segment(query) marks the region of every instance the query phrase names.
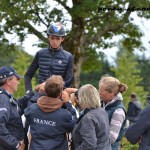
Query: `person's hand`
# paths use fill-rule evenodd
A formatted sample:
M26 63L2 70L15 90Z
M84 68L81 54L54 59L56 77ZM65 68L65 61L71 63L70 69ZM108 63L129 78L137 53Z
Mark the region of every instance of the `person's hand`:
M18 149L19 150L24 150L25 146L24 141L25 140L20 141L20 145Z
M62 98L65 103L69 102L70 98L69 99L69 94L65 91L63 91L62 94Z
M78 89L76 88L67 88L63 90L65 91L69 94L75 93Z
M73 104L77 103L75 101L75 96L73 92L71 95L70 93L70 99L72 103Z
M45 93L44 86L45 88L45 82L43 82L43 83L36 86L35 89L36 91L41 93Z

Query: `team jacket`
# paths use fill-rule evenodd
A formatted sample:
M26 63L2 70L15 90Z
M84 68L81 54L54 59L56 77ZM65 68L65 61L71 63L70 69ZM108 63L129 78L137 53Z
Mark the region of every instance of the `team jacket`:
M73 58L72 54L66 51L61 47L61 48L57 50L53 50L50 48L46 48L41 50L37 52L33 60L26 73L25 74L25 85L26 91L31 90L32 88L31 84L31 80L37 70L38 68L39 70L38 80L39 84L45 82L50 76L54 75L58 75L62 76L65 82L65 86L68 87L72 84L73 80Z
M25 115L28 122L29 122L32 139L31 138L30 150L68 150L68 143L66 137L66 133L71 132L73 129L76 122L76 113L74 108L73 108L71 103L67 103L66 106L67 109L62 108L63 103L60 99L52 98L45 96L43 96L38 99L37 103L33 104L26 109L25 110Z
M18 101L11 96L13 95L8 94L6 91L6 90L1 87L0 88L0 150L16 150L16 147L20 140L22 140L24 137L23 125L22 124L21 116L23 113L24 108L28 107L27 106L27 102L30 97L30 95L24 97L18 100Z
M150 118L149 120L150 114L150 105L148 105L136 118L133 123L133 125L132 123L126 131L126 135L125 133L127 139L133 144L135 144L139 142L139 150L150 150Z

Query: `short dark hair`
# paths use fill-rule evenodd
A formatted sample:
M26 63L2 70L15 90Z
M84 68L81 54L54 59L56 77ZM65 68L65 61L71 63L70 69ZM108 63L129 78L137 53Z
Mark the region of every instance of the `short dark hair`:
M51 77L46 80L45 87L44 87L46 95L50 97L56 98L62 93L64 85L64 82L62 77L58 75L52 75Z
M2 78L4 79L0 79L0 86L2 86L7 82L7 78Z
M133 93L129 96L132 98L136 98L136 95L137 94Z

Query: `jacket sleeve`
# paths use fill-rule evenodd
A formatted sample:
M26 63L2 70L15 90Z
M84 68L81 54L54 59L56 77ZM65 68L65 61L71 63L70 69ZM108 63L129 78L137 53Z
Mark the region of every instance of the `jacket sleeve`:
M145 108L139 115L135 120L133 124L132 123L126 131L125 135L128 140L133 144L135 144L142 138L142 134L150 127L149 112L150 114L150 106L149 106Z
M9 103L6 102L4 98L4 100L2 99L0 99L0 141L1 145L2 145L7 148L10 149L16 149L16 147L19 142L13 135L11 135L7 128L7 124L9 121L10 114L10 110Z
M32 112L32 111L30 107L30 106L26 108L24 112L24 114L29 124L31 123L31 118L30 120Z
M68 108L64 110L66 111L65 115L63 115L63 119L64 118L62 125L63 123L64 129L67 130L65 131L69 133L70 131L71 133L76 123L77 118L76 115L76 111L72 106L72 104L68 102L67 104L66 102L66 108Z
M24 110L28 105L29 100L34 96L34 92L32 91L29 92L29 93L22 97L23 98L18 99L18 104L21 111L21 116L24 112Z
M32 88L32 83L31 82L32 78L34 75L39 66L38 63L38 54L37 52L32 62L24 76L25 84L25 89L26 91L30 90L31 92Z
M80 132L82 139L82 144L81 142L80 146L78 146L76 150L95 150L97 146L97 140L95 126L94 122L96 122L93 120L95 119L89 116L85 116L81 121L81 127Z
M70 87L73 82L73 78L74 80L73 75L73 62L74 64L73 60L73 56L71 54L68 61L68 63L65 74L64 78L65 82L65 87Z

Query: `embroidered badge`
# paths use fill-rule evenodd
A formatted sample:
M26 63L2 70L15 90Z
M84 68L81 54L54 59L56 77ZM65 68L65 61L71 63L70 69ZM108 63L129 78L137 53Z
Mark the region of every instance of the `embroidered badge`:
M0 111L7 111L7 109L5 108L0 108Z
M62 64L62 60L60 60L59 59L58 64Z

